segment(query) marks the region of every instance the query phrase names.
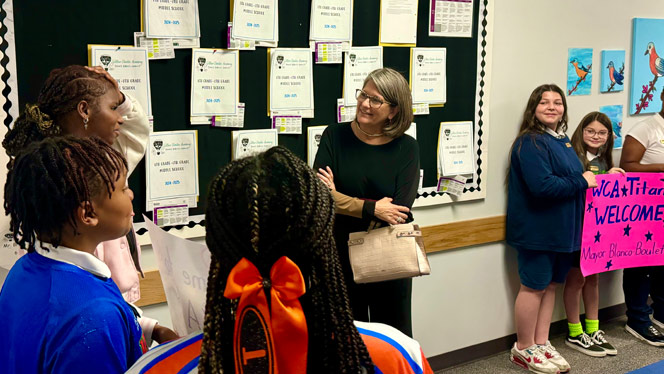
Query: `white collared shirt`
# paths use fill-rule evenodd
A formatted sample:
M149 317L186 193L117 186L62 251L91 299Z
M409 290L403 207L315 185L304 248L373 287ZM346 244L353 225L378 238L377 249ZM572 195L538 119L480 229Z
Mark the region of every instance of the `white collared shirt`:
M60 245L56 248L52 244L43 242L41 246L37 245L35 247L37 253L43 256L53 260L70 264L76 266L97 276L107 279L111 277L111 272L107 265L92 254Z
M550 135L558 139L561 139L565 137L565 133L561 130L562 131L557 132L553 130L547 126L545 126L545 131Z
M586 157L589 162L599 157L599 156L588 151L586 153Z

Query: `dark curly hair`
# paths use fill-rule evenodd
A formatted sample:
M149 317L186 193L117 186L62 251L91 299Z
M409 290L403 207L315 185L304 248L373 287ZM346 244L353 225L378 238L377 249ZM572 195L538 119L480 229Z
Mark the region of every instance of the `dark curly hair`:
M24 111L17 119L13 126L6 134L2 144L10 158L8 169L12 167L13 158L31 142L38 141L51 136L63 135L62 121L65 115L75 110L79 102L85 100L91 105L96 105L98 98L104 95L108 90L112 88L112 84L102 75L79 65L71 65L66 67L52 70L41 88L36 104L27 104Z
M111 197L116 181L126 172L127 164L122 155L98 138L78 138L68 136L50 138L31 144L22 152L17 155L14 168L8 172L4 193L4 203L5 213L11 217L10 229L16 242L29 252L35 251L36 240L46 241L57 247L61 242L63 229L69 224L76 232L77 227L76 218L77 208L83 205L89 215L95 212L91 201L105 192Z
M307 373L359 373L363 368L373 374L373 365L367 349L354 325L342 271L332 232L334 221L334 203L329 191L306 164L285 148L275 147L259 155L231 162L220 171L210 184L206 216L206 241L212 255L208 284L203 341L198 369L202 373L236 372L232 347L237 300L226 299L223 295L228 275L239 260L245 257L255 265L264 278L268 278L271 267L280 257L287 256L298 265L304 276L308 291L300 298L307 322L309 337Z

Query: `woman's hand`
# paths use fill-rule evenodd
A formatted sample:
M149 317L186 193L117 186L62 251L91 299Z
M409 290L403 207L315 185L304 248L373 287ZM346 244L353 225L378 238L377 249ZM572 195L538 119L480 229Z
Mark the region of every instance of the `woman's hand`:
M322 182L330 188L330 190L336 190L336 188L334 182L334 177L333 173L329 167L330 166L326 166L325 169L321 168L318 169L318 173L317 175Z
M96 66L92 67L85 66L86 69L93 72L97 73L101 75L110 82L117 91L122 95L123 101L123 103L125 99L124 95L119 88L118 82L109 74L107 70L100 66Z
M586 180L588 184L588 188L592 188L597 187L597 183L594 172L588 171L587 171L583 173L584 180L585 179Z
M397 224L404 223L408 217L406 213L407 213L411 210L404 206L392 204L392 198L385 197L376 202L375 206L374 215L378 218L392 225Z
M625 172L622 168L616 167L612 167L607 173L609 174L620 173L624 175L625 173Z

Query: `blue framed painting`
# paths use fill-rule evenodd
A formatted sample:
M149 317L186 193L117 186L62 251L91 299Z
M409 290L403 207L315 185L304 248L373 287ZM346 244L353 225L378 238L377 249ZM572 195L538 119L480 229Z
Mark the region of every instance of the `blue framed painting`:
M664 19L633 18L633 32L631 70L630 106L629 114L642 114L659 112L662 106L660 95L664 87L664 62L660 56L658 50L664 53Z
M607 115L611 121L612 125L614 140L613 149L618 149L622 148L623 144L622 126L623 122L623 105L610 105L606 106L600 106L599 111Z
M568 53L569 56L567 66L567 92L568 96L581 95L588 95L591 93L592 79L592 66L593 48L569 48Z
M609 92L616 92L624 90L625 63L625 50L605 50L601 52L601 63L602 71L601 75L600 92L606 93Z

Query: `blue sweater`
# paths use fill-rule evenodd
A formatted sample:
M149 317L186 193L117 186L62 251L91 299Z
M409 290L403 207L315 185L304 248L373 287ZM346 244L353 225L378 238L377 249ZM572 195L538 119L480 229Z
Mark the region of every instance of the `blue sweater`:
M545 250L559 252L571 252L580 250L585 192L588 186L582 175L584 171L582 165L572 147L568 137L558 139L548 134L526 134L516 140L511 153L508 192L508 201L506 231L506 242L514 247L531 250Z
M141 347L142 331L130 307L123 299L117 287L111 279L103 279L73 265L44 257L37 253L29 253L19 259L11 269L0 293L0 373L122 373L140 357L143 351Z

